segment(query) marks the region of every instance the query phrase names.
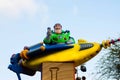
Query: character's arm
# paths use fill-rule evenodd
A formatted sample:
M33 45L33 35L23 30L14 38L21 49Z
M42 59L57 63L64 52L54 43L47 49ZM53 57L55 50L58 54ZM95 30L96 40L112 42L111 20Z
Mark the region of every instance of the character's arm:
M70 35L70 31L69 30L67 30L65 31L63 32L68 34L66 35Z
M69 40L65 43L70 44L74 44L75 42L74 38L73 37L69 37Z
M51 43L51 38L47 36L47 38L46 36L43 41L46 45L47 44Z
M68 39L67 43L71 43L74 44L75 42L74 38L70 36L70 31L68 30L65 31L66 35L69 37L69 41Z
M46 45L47 44L51 43L51 36L52 32L50 27L48 27L47 30L47 35L44 39L43 41Z

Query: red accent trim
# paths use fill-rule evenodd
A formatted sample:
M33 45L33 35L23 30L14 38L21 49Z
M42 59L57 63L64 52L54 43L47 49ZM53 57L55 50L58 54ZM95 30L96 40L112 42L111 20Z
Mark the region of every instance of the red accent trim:
M115 44L115 42L112 38L111 43L114 44Z
M120 38L118 38L118 41L120 41Z

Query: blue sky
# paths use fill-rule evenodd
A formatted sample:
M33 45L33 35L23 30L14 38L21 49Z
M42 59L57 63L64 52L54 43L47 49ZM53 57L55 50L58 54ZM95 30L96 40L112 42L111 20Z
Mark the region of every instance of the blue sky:
M94 42L100 42L105 39L108 39L109 37L113 38L117 38L117 37L120 33L120 1L118 0L0 0L0 37L1 35L0 42L0 54L1 52L0 60L0 80L17 80L16 74L6 68L9 64L9 60L10 56L14 53L20 52L25 45L29 45L27 46L33 45L39 42L41 42L46 35L46 30L47 26L52 28L55 23L60 23L63 25L63 29L66 30L70 30L71 32L71 36L75 37L76 42L79 38L87 39L86 40ZM97 58L95 56L95 58L88 62L87 64L88 72L84 74L87 75L91 72L90 71L94 66ZM30 77L25 75L22 75L23 80L29 79L30 80L40 80L40 75L38 72L34 77ZM92 80L92 79L89 74L88 78L90 78L87 80ZM100 55L96 56L100 58ZM90 64L92 63L93 65Z

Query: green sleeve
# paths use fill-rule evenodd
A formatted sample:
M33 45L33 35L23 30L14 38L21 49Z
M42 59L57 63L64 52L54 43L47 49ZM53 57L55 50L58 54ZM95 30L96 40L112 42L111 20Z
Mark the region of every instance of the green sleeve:
M51 43L51 35L49 38L47 37L46 36L43 41L46 45L47 44Z
M67 36L70 36L70 32L69 33L68 31Z
M67 36L70 36L70 31L68 30L64 31L61 32L67 34Z

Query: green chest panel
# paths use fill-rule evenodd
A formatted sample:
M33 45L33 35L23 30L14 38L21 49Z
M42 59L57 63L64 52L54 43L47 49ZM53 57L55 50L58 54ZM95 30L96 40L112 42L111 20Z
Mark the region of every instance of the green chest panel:
M69 39L69 34L65 33L60 33L62 34L52 34L51 39L52 37L52 42L61 43L67 42Z

